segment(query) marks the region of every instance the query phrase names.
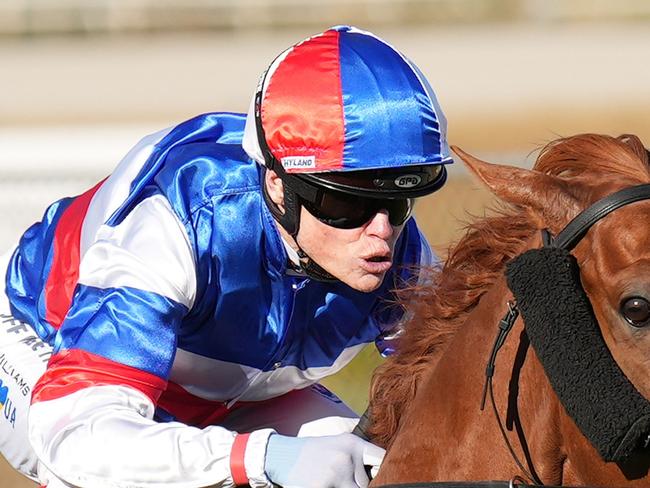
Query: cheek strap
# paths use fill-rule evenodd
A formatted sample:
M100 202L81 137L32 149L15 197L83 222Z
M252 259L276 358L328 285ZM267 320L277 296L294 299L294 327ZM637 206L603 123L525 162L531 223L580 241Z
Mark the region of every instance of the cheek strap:
M514 295L532 345L554 390L568 414L605 461L617 462L625 460L636 451L647 448L650 440L650 404L627 378L612 356L602 336L588 298L581 285L579 269L576 259L567 250L559 248L542 248L527 251L509 263L506 270L507 282Z

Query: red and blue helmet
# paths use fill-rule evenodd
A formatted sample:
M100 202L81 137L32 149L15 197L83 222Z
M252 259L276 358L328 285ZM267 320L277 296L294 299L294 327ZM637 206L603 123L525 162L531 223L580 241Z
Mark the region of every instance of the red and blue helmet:
M244 147L251 157L286 177L285 184L304 182L361 196L384 199L417 197L433 192L442 186L446 179L445 165L452 162L446 135L446 120L432 89L420 70L400 52L373 34L350 26L337 26L292 46L277 57L262 77L246 123Z

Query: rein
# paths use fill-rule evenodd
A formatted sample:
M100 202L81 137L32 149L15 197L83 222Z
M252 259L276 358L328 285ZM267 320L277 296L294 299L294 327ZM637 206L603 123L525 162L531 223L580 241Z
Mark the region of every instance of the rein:
M635 202L650 199L650 183L623 189L597 201L575 217L554 238L547 229L542 230L543 248L561 249L567 252L573 249L595 223L617 209ZM525 469L510 443L504 426L497 409L493 393L492 380L494 373L497 354L504 343L519 314L519 309L516 302L508 302L508 310L499 323L497 335L487 362L485 380L480 410L484 410L487 394L489 394L494 413L504 440L513 460L530 481L537 485L508 485L512 486L545 486L536 473L532 461L528 455L528 450L522 445L529 469ZM645 437L647 446L649 437ZM474 486L492 486L479 484ZM435 485L419 485L423 487ZM441 487L439 483L434 486ZM509 486L501 484L496 486ZM407 488L404 484L401 488Z

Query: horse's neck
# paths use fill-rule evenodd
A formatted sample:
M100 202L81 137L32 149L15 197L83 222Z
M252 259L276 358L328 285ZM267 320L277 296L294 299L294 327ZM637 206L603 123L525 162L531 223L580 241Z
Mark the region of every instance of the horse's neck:
M560 447L560 433L556 430L559 420L559 402L526 336L521 318L519 318L508 335L496 358L494 374L492 380L495 402L501 420L513 429L510 438L512 443L517 444L516 423L520 419L522 434L530 444ZM488 395L484 411L479 410L486 381L486 368L499 328L499 323L508 310L508 302L512 297L504 279L500 279L484 296L455 335L451 344L437 366L436 375L442 380L460 372L463 376L461 383L457 384L456 408L467 409L473 419L470 437L483 434L489 436L489 444L498 449L507 449ZM507 462L513 461L508 453Z
M388 459L395 469L405 459L409 459L408 465L413 468L413 459L423 458L422 452L429 453L421 466L415 469L420 480L478 479L503 479L521 473L508 451L490 403L482 412L480 406L485 376L485 368L497 333L499 321L507 310L507 301L511 296L504 279L495 284L484 296L452 338L437 362L422 379L413 403L405 414ZM534 461L544 463L534 467L547 482L557 482L561 467L560 448L561 434L557 431L559 406L555 397L532 350L527 348L521 321L518 320L498 355L493 381L496 404L503 422L521 419L521 429ZM522 460L524 459L515 427L508 436ZM399 473L399 479L410 478L408 473ZM552 460L549 452L559 453Z

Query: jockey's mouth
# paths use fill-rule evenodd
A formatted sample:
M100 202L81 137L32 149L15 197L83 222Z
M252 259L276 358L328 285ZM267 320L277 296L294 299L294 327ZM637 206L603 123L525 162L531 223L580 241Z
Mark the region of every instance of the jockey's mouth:
M391 261L390 256L391 255L388 255L384 256L375 256L367 258L366 259L367 261L374 262L382 262Z
M390 252L382 252L378 254L373 254L363 257L361 261L361 268L366 272L372 274L379 275L388 271L392 265L392 257Z

